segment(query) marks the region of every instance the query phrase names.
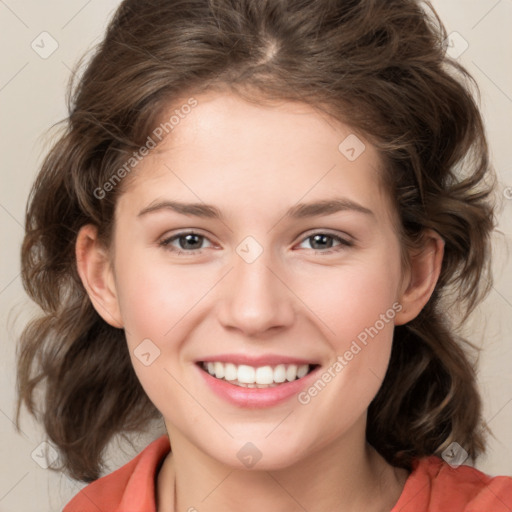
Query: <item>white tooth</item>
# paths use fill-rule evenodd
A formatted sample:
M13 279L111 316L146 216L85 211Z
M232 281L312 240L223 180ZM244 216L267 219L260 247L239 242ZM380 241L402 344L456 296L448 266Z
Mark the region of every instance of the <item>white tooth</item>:
M273 373L274 373L271 366L265 366L263 367L259 367L256 369L255 378L256 383L261 384L271 384L273 381L274 377Z
M247 384L256 382L255 381L255 370L253 367L246 365L242 365L238 366L238 373L237 377L239 382L243 383L247 383Z
M304 364L304 365L299 366L297 372L297 377L300 378L304 377L308 372L309 366L308 364Z
M269 365L257 368L247 365L242 365L238 366L234 364L217 361L218 362L203 362L202 367L209 373L217 378L229 381L235 381L243 387L273 387L278 384L304 377L308 372L310 368L309 364L299 365L292 364L288 365L280 364L273 368Z
M252 383L254 384L249 384L251 383L247 384L247 387L250 388L255 388L256 386L256 384Z
M277 383L281 383L285 381L286 379L286 368L284 364L280 364L275 367L275 368L273 372L273 381Z
M286 378L288 381L292 381L296 380L297 372L297 365L292 364L290 365L289 365L286 371Z
M220 379L224 377L225 372L224 368L224 364L220 362L215 362L214 365L215 373L216 377Z
M224 378L229 381L233 381L237 379L237 368L234 364L230 363L226 363L224 369Z

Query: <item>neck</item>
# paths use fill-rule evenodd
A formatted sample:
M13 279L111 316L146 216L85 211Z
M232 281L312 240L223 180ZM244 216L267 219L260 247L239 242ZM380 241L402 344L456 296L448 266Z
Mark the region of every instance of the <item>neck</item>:
M408 474L405 470L393 468L359 435L365 431L358 426L353 433L317 448L310 447L308 456L300 458L288 467L274 470L240 469L224 465L201 451L175 429L170 432L172 451L165 460L159 473L157 482L158 512L196 511L207 512L232 512L243 510L250 512L284 512L297 511L319 512L327 510L348 512L364 510L368 512L389 512L400 496Z

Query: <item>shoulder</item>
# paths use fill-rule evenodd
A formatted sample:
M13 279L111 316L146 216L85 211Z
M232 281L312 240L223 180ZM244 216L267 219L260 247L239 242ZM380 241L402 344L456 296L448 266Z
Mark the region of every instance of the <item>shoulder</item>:
M64 507L63 512L98 512L98 510L113 512L155 512L155 478L158 466L170 449L168 435L164 435L151 443L140 453L129 462L115 471L93 482L85 487Z
M453 467L440 458L435 456L415 460L412 472L407 480L399 500L391 512L439 512L443 511L458 512L510 512L512 508L512 477L506 476L500 476L492 477L472 467L464 465Z

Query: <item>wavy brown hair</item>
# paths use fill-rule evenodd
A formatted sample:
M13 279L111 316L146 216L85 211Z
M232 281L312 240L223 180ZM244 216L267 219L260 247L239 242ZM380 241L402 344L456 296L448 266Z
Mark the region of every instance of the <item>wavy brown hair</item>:
M43 313L26 326L18 346L18 425L22 404L43 423L49 438L62 454L62 466L74 478L89 482L101 476L105 448L115 434L141 431L159 414L143 390L132 368L123 330L108 325L93 308L77 273L74 249L78 230L88 222L98 226L103 241L109 243L116 202L127 179L100 198L97 192L146 140L166 109L187 95L227 88L252 101L285 100L305 102L352 127L378 148L383 164L382 182L392 199L399 221L398 229L406 262L408 250L417 246L426 227L437 231L446 244L440 277L432 297L416 319L395 329L390 365L382 386L368 410L367 439L391 464L410 469L415 458L438 453L455 440L475 459L486 447L471 344L458 334L460 325L489 291L493 279L490 273L490 235L495 226L493 191L495 176L489 164L485 134L475 96L478 89L464 67L446 55L446 31L430 4L412 0L125 0L108 25L107 34L70 90L64 130L44 161L31 192L26 213L26 233L22 248L22 276L25 289ZM456 306L461 318L457 325L449 314ZM44 391L40 400L34 398L39 387Z

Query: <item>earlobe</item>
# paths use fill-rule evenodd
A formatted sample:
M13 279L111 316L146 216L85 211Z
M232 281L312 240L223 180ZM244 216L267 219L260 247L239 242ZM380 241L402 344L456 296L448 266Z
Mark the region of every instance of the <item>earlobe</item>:
M76 241L75 250L77 265L77 270L88 295L94 307L100 316L109 324L120 329L124 326L121 318L113 274L107 251L98 240L97 230L96 226L89 224L82 227L79 232Z
M424 236L424 242L421 249L410 256L410 267L407 280L404 284L404 289L401 294L400 303L402 307L401 311L395 316L395 324L400 325L404 324L414 319L420 312L427 303L433 293L441 271L444 252L444 241L438 233L430 229L425 231Z

